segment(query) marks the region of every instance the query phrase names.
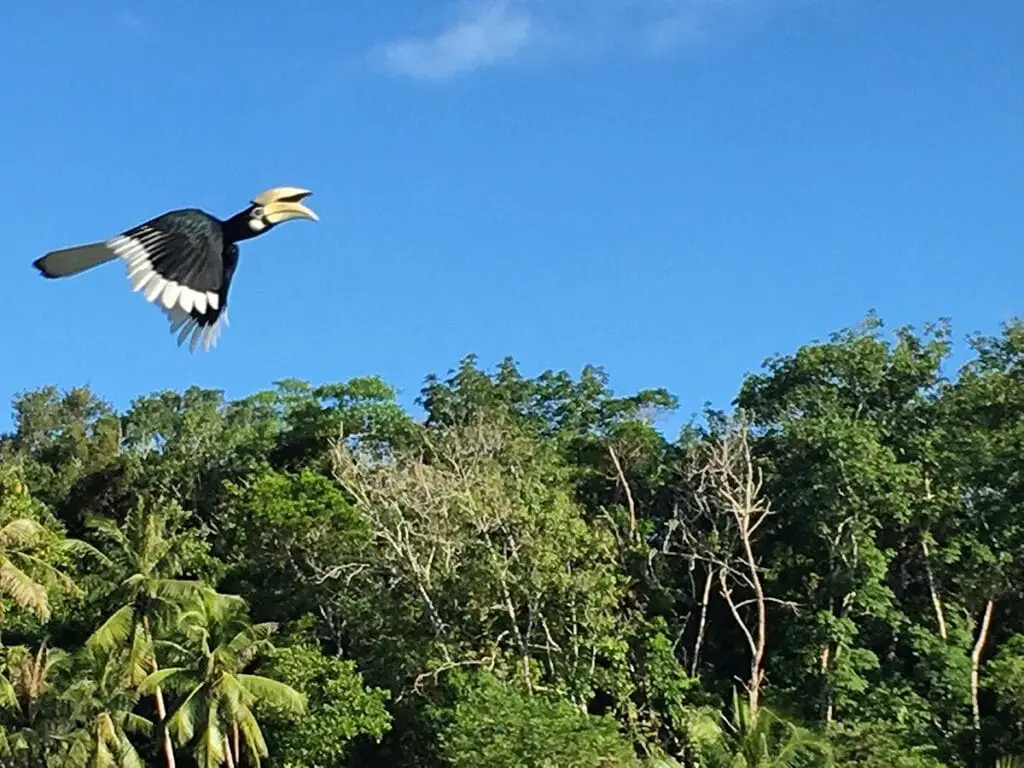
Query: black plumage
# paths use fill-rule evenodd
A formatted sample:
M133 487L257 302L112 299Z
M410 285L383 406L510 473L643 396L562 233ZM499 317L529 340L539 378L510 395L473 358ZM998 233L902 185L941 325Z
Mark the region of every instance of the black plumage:
M239 260L238 243L266 232L278 223L293 218L316 219L316 215L300 202L310 192L292 187L282 187L269 190L254 198L250 206L224 221L194 207L167 212L105 241L51 252L36 260L33 265L47 278L68 277L119 257L124 261L134 290L142 291L147 301L157 303L169 319L172 332L177 332L179 345L189 339L192 351L201 341L204 349L214 346L227 319L228 292Z

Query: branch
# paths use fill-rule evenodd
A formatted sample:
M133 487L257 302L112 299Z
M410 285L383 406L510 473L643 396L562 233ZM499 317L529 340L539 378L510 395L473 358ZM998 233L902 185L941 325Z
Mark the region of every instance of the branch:
M800 607L799 603L793 601L785 600L768 596L763 596L761 599L766 603L772 603L798 611ZM755 597L736 603L737 610L748 605L757 603L759 598Z
M415 679L410 690L423 696L423 683L430 679L436 685L441 674L456 668L469 667L487 667L489 671L493 669L496 660L493 655L482 659L473 659L457 661L449 661L440 665L433 670L419 674ZM405 695L405 691L397 696L395 701L401 701Z
M616 453L613 446L609 443L608 448L608 452L613 462L619 481L622 485L626 495L630 522L629 532L630 540L636 542L637 517L635 504L630 485L623 470L622 466Z
M751 632L739 614L726 578L726 571L720 570L718 575L723 596L725 598L737 624L746 638L752 654L757 654L757 646Z

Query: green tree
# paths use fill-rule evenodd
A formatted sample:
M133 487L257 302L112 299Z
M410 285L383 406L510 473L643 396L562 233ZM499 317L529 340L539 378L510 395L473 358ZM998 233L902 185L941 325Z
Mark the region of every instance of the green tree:
M71 523L70 517L61 514L69 500L73 509L78 502L71 498L76 491L89 489L88 480L116 462L119 453L121 433L119 419L112 409L86 387L77 387L61 393L56 387L49 386L20 394L13 403L15 431L0 440L0 465L20 468L33 495L53 508L66 525Z
M140 762L227 763L266 761L276 766L384 764L415 768L478 763L481 753L500 765L563 764L678 766L817 764L905 768L964 768L1024 752L1024 525L1024 322L1008 322L996 335L972 337L968 362L955 372L942 370L953 349L948 324L886 332L876 316L864 323L775 358L744 380L734 405L668 440L655 426L677 403L665 389L615 394L598 366L526 377L510 359L485 372L470 355L444 377L430 376L421 392L422 422L398 406L393 389L375 377L314 385L290 378L240 400L198 387L144 394L119 413L86 389L41 388L15 398L15 427L0 439L0 607L4 610L0 668L0 764L22 766L122 765ZM131 729L153 719L162 740ZM74 544L86 531L104 556ZM739 442L727 425L747 425Z
M217 521L221 538L232 543L224 557L229 570L221 586L249 598L255 620L270 619L283 622L313 620L319 638L329 652L341 652L346 640L344 628L357 620L371 634L375 615L379 613L378 590L366 573L368 569L365 551L369 543L368 529L331 478L307 468L296 472L267 471L248 478L244 483L227 482Z
M275 764L287 768L301 768L318 765L327 766L342 764L352 742L361 736L379 740L390 728L392 719L386 707L388 693L380 689L367 689L353 662L323 654L316 645L303 643L271 650L258 671L265 676L289 685L305 696L307 703L306 713L297 718L292 711L277 709L271 701L261 705L268 750Z
M833 764L832 750L827 741L809 730L778 715L769 708L760 708L756 711L752 710L749 702L733 692L732 715L727 722L718 749L713 751L713 762L725 768L825 768Z
M11 765L32 768L46 763L48 758L59 753L62 738L70 729L69 721L61 716L60 676L67 671L71 663L71 655L61 649L48 647L43 641L35 650L25 646L9 646L2 649L3 661L0 673L0 704L3 716L0 732L0 756L10 761Z
M51 616L51 590L58 587L68 594L81 595L73 577L64 571L76 556L99 554L84 542L65 536L59 525L49 517L11 470L0 466L0 597L20 608L29 610L45 623ZM3 624L4 604L0 598L0 628Z
M626 768L640 765L630 745L621 735L613 718L586 715L567 701L548 695L531 693L514 682L505 683L485 672L455 678L455 702L452 708L438 714L443 723L439 738L444 759L454 768L473 768L484 765L500 768L516 768L527 765L543 768Z
M746 378L736 403L751 418L759 433L755 448L765 465L766 489L779 511L766 556L773 562L774 579L783 595L801 603L802 610L779 628L784 632L768 666L776 684L805 715L831 723L877 709L886 702L899 706L900 698L885 698L889 681L881 660L923 649L908 647L908 637L924 632L926 580L920 552L928 545L923 534L936 510L927 493L938 463L934 434L938 420L935 405L942 392L941 364L950 351L948 326L931 326L922 337L909 328L898 329L892 342L884 337L880 320L872 316L860 327L834 334L829 341L802 346L795 354L771 359L765 372ZM925 711L913 727L925 741L943 738L931 729L937 713ZM883 721L899 720L896 711L877 713ZM943 716L955 715L956 704L943 709Z
M169 505L154 509L140 504L129 511L122 526L106 518L90 518L87 525L108 548L110 561L121 579L112 596L118 605L86 641L86 648L110 654L123 650L125 685L132 687L138 686L148 674L159 669L155 645L156 625L171 626L187 603L210 589L200 581L176 578L184 571L189 559L202 551L202 545L194 534L169 525L184 518L179 509ZM173 745L166 729L167 710L161 688L157 686L153 689L162 736L164 755L169 768L175 765Z
M96 654L86 651L82 653L74 670L74 676L61 695L67 719L75 730L64 739L65 749L58 768L143 768L145 763L131 740L132 734L148 735L153 727L150 721L134 712L138 697L137 691L132 687L126 687L124 676L125 660L116 657L126 655L130 650L119 649L114 655Z
M184 642L175 647L174 660L177 664L152 673L140 684L140 690L149 692L162 685L182 695L182 700L168 720L168 727L182 747L194 741L196 759L202 768L215 768L223 764L234 766L240 765L242 741L250 759L257 764L268 755L267 745L256 715L257 708L262 705L299 714L305 712L305 697L286 683L246 671L262 654L272 649L270 638L277 626L271 623L250 624L243 601L219 595L205 595L180 616L179 626Z
M1015 635L1024 632L1024 528L1024 478L1024 321L1007 323L997 337L974 336L970 342L977 355L962 368L957 381L944 398L942 477L946 500L945 513L932 530L936 551L936 594L954 613L950 634L964 654L963 670L957 681L964 703L970 708L971 750L974 761L992 760L1007 749L1019 749L1024 729L1020 723L1010 729L993 727L992 744L986 745L985 718L981 702L983 670L986 659L1001 651L1000 642L1011 644ZM1003 653L999 670L1006 670L1005 660L1009 654Z

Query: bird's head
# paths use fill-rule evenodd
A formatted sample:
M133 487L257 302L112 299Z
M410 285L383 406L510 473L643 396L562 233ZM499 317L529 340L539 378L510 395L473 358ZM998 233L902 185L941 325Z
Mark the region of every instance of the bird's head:
M252 233L259 234L282 222L298 218L318 221L317 215L310 209L301 203L303 199L311 195L310 191L301 188L284 186L272 188L254 197L251 205L247 210L247 224Z

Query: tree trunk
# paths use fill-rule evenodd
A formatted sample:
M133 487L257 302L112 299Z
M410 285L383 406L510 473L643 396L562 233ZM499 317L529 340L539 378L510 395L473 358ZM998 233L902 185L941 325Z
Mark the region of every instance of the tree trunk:
M834 718L835 698L832 682L832 667L838 660L843 646L837 643L833 651L833 645L830 641L824 647L821 654L821 671L824 687L824 720L826 724L831 724Z
M835 717L835 700L834 677L833 673L839 661L844 644L842 638L832 638L826 640L820 656L821 662L820 668L823 684L823 691L824 721L827 725L832 723ZM854 598L855 592L849 592L842 599L837 607L835 599L830 600L829 611L832 617L837 620L843 619L847 614Z
M930 552L926 541L922 539L921 544L924 560L925 568L931 599L936 616L940 636L944 641L948 641L948 632L944 614L943 606L935 584L933 574L930 563Z
M235 768L236 763L233 757L232 748L229 737L226 733L223 738L223 743L225 750L225 755L228 768Z
M767 616L766 601L751 541L751 534L749 526L749 516L741 528L745 559L750 572L750 578L754 586L756 611L756 644L751 661L751 682L748 694L751 716L755 718L758 712L760 692L764 676L764 657L766 649Z
M158 685L155 689L155 697L159 723L162 733L163 747L167 768L175 768L176 764L172 742L167 727L167 713L161 688ZM148 640L152 646L152 637L148 617L142 616L143 626ZM154 653L151 666L154 672L160 670Z
M719 572L719 578L722 594L738 626L746 638L751 655L750 668L750 677L746 684L750 715L752 720L756 720L759 708L760 692L764 674L763 667L764 645L764 624L758 627L758 638L756 639L740 614L731 592L726 574L726 569L722 568ZM759 614L759 619L763 620L763 614Z
M824 703L824 720L826 724L830 724L833 716L833 706L830 676L831 652L831 641L826 641L822 649L820 656L820 672L824 691L823 695Z
M236 764L240 764L240 740L238 723L235 721L232 722L232 731L234 755L234 760Z
M634 543L638 542L637 531L637 514L635 502L632 493L631 489L622 466L616 453L613 447L609 444L608 451L614 464L618 478L624 490L627 500L627 506L629 517L629 533L630 541Z
M979 702L980 674L980 667L981 659L989 633L994 606L994 600L989 599L986 604L981 623L971 656L971 693L974 739L974 756L976 765L981 765L982 742L981 737L981 719Z
M707 616L711 590L714 576L714 569L709 567L706 579L702 598L700 619L697 636L695 643L690 673L692 678L696 676L701 652L706 630Z

